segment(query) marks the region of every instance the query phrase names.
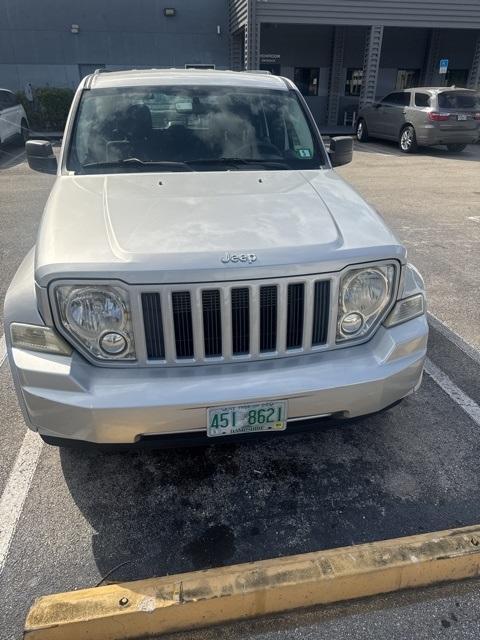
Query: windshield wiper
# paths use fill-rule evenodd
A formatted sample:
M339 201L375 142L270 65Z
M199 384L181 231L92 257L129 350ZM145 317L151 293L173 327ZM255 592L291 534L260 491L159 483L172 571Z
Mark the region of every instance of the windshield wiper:
M190 165L229 165L233 166L238 165L259 165L265 168L285 168L290 169L289 165L281 159L276 160L262 159L239 158L235 157L222 157L218 158L211 158L190 160L186 162Z
M129 167L153 169L153 168L177 170L195 171L187 163L174 161L144 161L138 158L132 157L116 161L109 161L93 162L82 165L81 169L100 168L98 169L106 168Z

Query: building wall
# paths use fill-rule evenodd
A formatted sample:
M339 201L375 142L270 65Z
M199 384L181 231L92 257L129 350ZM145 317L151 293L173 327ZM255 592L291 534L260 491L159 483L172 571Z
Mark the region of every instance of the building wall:
M321 124L326 121L334 29L334 26L274 23L262 25L260 40L261 55L274 54L279 57L280 73L293 80L295 67L310 67L319 69L319 80L318 97L305 97L317 121ZM419 81L425 64L430 30L421 28L411 29L396 27L386 27L384 33L377 88L377 99L396 89L397 75L399 69L419 70ZM359 96L344 95L344 89L349 69L362 69L364 61L364 50L367 27L350 26L345 29L345 42L340 82L341 91L338 114L338 124L343 124L345 111L349 115L354 111L358 112ZM440 58L448 58L450 69L469 69L472 63L477 30L444 29L440 33ZM444 83L439 75L437 83Z
M310 0L258 0L256 11L257 20L268 22L281 22L310 24L314 22L324 24L363 25L371 25L448 28L454 26L467 29L480 28L480 2L475 0Z
M319 79L318 96L306 98L310 108L317 121L322 121L326 114L328 94L333 30L332 26L307 25L266 24L262 26L260 41L262 54L280 54L280 70L282 75L294 80L294 67L313 67L319 69Z
M76 86L80 78L79 65L103 65L107 67L181 67L188 63L214 64L219 68L229 68L228 0L174 0L170 2L154 0L23 0L0 0L0 86L12 89L22 89L27 81L35 85ZM163 11L168 6L174 7L177 13L175 17L165 17ZM79 34L71 33L71 24L79 24ZM221 33L217 34L217 25Z
M378 98L395 89L398 69L414 69L423 70L428 42L429 29L414 29L408 30L400 28L385 28L384 34L377 89ZM449 59L449 69L469 69L472 63L477 32L457 29L445 29L440 32L440 38L439 59ZM443 79L438 73L434 79L433 84L443 84Z

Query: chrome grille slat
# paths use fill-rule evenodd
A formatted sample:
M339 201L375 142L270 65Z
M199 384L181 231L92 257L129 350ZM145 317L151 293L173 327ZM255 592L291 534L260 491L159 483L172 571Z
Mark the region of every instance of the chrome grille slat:
M147 362L166 365L207 363L265 359L310 352L325 348L332 333L331 311L335 313L331 279L318 276L306 276L257 281L176 285L165 285L142 287L141 300Z
M228 361L232 355L232 323L231 290L227 287L220 288L221 296L221 303L222 307L221 312L222 316L223 358Z
M283 280L278 283L278 307L281 311L277 315L277 353L285 353L286 351L287 316L287 291L288 281L283 281Z
M192 310L193 339L194 355L195 361L201 361L205 356L205 349L204 326L203 311L202 290L198 289L191 290Z
M313 303L314 297L314 281L307 281L304 283L305 289L304 297L305 299L304 305L303 328L302 349L308 351L312 346L312 331L314 311L314 307Z

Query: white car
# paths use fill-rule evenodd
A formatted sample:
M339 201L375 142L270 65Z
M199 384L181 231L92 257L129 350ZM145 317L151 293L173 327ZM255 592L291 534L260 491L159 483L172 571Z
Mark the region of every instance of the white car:
M28 138L28 134L29 128L27 116L23 107L14 93L5 89L0 89L0 145L18 136L22 137L25 142Z
M191 443L258 433L291 432L312 420L353 418L388 408L413 392L420 385L427 343L424 286L420 274L406 260L406 251L380 217L332 168L352 160L352 138L333 138L327 153L309 109L293 83L286 78L243 72L184 70L144 70L94 74L83 81L73 102L58 163L49 141L31 140L26 146L30 168L57 174L34 249L26 257L10 287L5 304L5 332L12 374L27 424L51 444L97 443L134 446Z

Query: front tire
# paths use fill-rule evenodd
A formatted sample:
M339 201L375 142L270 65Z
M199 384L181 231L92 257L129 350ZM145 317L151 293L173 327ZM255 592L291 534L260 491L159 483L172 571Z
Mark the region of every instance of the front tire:
M447 147L448 152L453 153L459 153L463 151L467 146L466 144L448 144Z
M356 130L356 136L358 141L364 143L362 142L367 142L369 137L367 128L365 120L361 119L358 122Z
M402 152L407 153L414 153L417 151L418 147L415 130L412 125L406 125L402 130L400 134L399 141L399 147Z

